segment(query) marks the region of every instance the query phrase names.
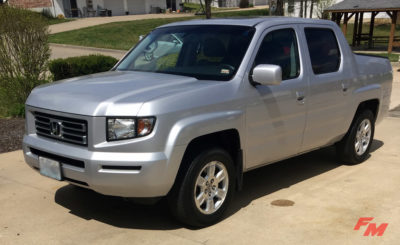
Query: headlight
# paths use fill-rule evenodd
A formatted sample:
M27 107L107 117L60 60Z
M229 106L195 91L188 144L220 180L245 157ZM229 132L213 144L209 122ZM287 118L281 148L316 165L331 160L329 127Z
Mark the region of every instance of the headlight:
M129 139L138 137L142 137L148 135L152 132L154 125L155 121L155 117L148 117L144 118L107 118L107 140L110 141Z

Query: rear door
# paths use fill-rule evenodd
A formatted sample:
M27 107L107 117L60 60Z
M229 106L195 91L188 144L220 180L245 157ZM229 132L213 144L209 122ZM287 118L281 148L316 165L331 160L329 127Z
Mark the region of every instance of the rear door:
M307 100L307 120L302 147L302 151L306 151L332 143L334 143L343 132L343 124L346 114L346 100L344 96L348 92L346 86L343 82L345 78L349 76L348 71L343 64L343 50L337 38L337 30L328 25L302 25L302 37L306 52L305 61L309 64L306 72L310 74L309 89Z
M260 39L260 43L252 67L262 64L272 64L281 66L283 75L283 80L281 84L272 86L258 85L249 89L249 100L247 104L246 115L246 168L249 169L294 155L298 153L300 149L304 131L306 118L306 108L307 78L304 72L304 61L300 54L304 52L299 44L297 25L281 25L283 26L268 28Z

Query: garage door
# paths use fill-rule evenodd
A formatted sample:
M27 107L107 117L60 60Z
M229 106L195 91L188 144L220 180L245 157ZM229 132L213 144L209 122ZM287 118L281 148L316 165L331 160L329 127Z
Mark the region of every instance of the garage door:
M255 6L263 5L267 5L268 3L267 2L269 1L265 0L255 0L254 3Z
M123 0L104 0L104 8L109 9L107 10L112 10L112 15L114 16L125 15L124 6Z
M129 13L132 14L145 14L146 12L145 1L141 0L127 0L128 8Z

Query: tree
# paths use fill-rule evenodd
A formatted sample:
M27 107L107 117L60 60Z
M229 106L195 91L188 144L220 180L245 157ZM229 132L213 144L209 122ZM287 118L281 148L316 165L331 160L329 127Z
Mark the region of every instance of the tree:
M41 15L24 9L14 7L10 7L6 5L0 5L0 38L0 105L12 111L16 107L22 107L31 91L36 86L45 82L47 78L47 70L50 53L48 42L48 28L47 23Z
M316 11L318 18L323 19L329 19L329 14L328 14L324 12L326 8L331 7L334 2L334 0L319 0L316 5Z
M314 18L313 17L314 1L316 0L311 0L310 13L310 18Z
M284 0L277 0L276 3L277 7L276 5L276 10L275 15L280 16L284 16Z
M303 16L303 4L304 6L303 0L300 0L300 10L299 17L302 18Z
M207 19L210 19L211 17L211 6L212 0L204 0L205 2L204 6L203 4L203 0L200 0L200 3L201 9L200 11L202 14L205 13ZM201 11L202 10L204 10L204 12Z
M212 0L205 0L205 8L206 18L209 19L211 18L211 6Z
M308 0L304 0L304 16L303 14L304 18L307 18L307 14Z

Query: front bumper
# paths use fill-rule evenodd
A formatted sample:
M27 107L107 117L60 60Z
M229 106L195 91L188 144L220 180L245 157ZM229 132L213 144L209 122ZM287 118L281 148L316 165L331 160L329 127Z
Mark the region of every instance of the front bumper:
M41 155L51 158L57 157L61 164L62 173L64 180L73 184L88 188L102 194L108 195L128 197L158 197L167 195L173 184L175 179L178 164L169 162L178 160L169 158L162 152L129 153L123 152L103 152L91 151L86 147L73 145L40 137L35 134L24 135L23 148L25 160L32 168L39 170L39 162L38 157ZM184 147L177 147L174 151L179 155L183 155Z

